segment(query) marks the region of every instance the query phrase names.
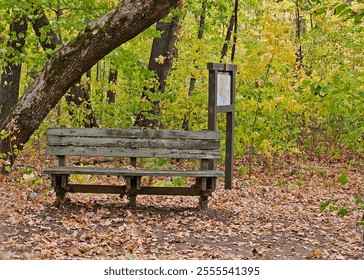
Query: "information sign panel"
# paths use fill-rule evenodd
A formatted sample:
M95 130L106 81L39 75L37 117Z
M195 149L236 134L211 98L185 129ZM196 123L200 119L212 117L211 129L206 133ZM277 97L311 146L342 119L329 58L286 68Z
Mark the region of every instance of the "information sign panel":
M226 138L225 161L225 189L231 189L233 184L234 158L234 118L235 96L235 82L237 66L232 64L212 63L208 63L207 67L209 71L209 85L208 118L208 130L217 131L217 113L219 112L226 113ZM215 163L214 161L209 161L209 169L214 169Z
M217 106L223 106L232 105L231 98L231 76L229 72L218 72L217 79Z

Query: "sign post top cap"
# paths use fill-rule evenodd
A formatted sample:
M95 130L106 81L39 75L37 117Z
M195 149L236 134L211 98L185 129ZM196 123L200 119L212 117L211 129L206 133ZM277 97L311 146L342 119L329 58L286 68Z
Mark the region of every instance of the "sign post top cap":
M207 64L207 69L209 70L226 71L237 71L237 65L233 64L215 63L210 62L208 63Z

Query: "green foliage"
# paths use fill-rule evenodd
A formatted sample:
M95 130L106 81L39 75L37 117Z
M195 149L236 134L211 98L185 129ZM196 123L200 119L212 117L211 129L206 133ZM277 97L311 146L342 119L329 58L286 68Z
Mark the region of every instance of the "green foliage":
M349 180L348 181L348 177L345 171L341 170L340 172L340 176L339 176L338 180L341 185L343 185L347 184Z
M324 211L331 202L331 200L328 200L320 204L320 211Z
M269 163L277 155L288 152L292 154L321 153L337 158L342 156L342 147L357 155L364 154L364 56L362 51L363 39L363 1L308 1L304 0L294 1L264 1L250 0L239 2L237 45L234 63L238 65L236 89L235 152L236 156L255 155ZM79 82L90 92L90 99L81 106L61 101L42 126L41 131L50 125L82 126L86 121L91 109L100 127L133 127L136 114L150 110L157 102L162 112L158 120L167 129L181 129L184 121L188 122L191 129L207 129L207 91L208 83L207 62L218 62L233 8L233 1L221 1L185 0L182 8L177 44L178 58L174 59L173 69L167 79L167 86L164 93L158 92L158 81L148 69L152 39L161 35L152 27L106 56ZM40 39L29 28L23 57L18 58L23 64L21 83L21 93L26 90L43 67L52 51L43 52L38 41L48 41L47 32L52 28L66 45L90 22L98 18L118 5L119 1L57 1L53 0L19 1L12 0L0 3L0 34L8 34L9 25L15 16L26 15L31 23L36 19L35 7L43 9L52 25L41 31ZM197 38L203 1L206 9L203 39ZM0 41L0 67L5 65L4 56L8 51L6 43L9 36ZM107 80L111 68L117 70L118 78L115 84ZM115 103L107 103L107 93L110 89L116 93ZM297 36L297 8L302 18L300 37ZM219 130L223 130L225 120L221 113L219 119ZM196 80L194 91L189 92L191 78ZM297 54L300 48L302 52L301 62ZM166 19L167 23L177 11L175 11ZM149 98L140 98L143 93ZM67 112L74 112L72 118Z
M177 187L186 187L187 185L187 178L185 177L174 177L173 176L172 181L168 182L166 182L166 186Z
M338 200L332 200L330 199L325 201L320 204L320 211L323 212L327 209L330 213L332 212L336 213L338 216L342 218L356 211L358 212L361 217L359 221L358 220L358 225L364 225L364 205L363 194L361 193L357 193L354 198L355 202L353 203L346 203L344 206L343 204L338 202Z
M342 218L347 215L354 210L349 210L347 207L339 206L334 202L330 200L328 200L320 204L320 210L323 211L330 205L329 210L331 212L336 212L336 214Z
M6 171L6 172L10 172L11 170L11 162L13 155L18 155L18 147L15 145L13 145L11 149L11 152L5 153L0 153L0 169L2 169ZM4 130L3 129L0 133L0 140L3 140L9 138L10 134L8 131Z
M355 198L355 203L357 206L358 207L362 210L363 213L364 211L364 199L358 195L356 195ZM364 226L364 213L361 219L358 223L360 225Z
M259 16L255 17L254 24L259 23L257 28L245 28L247 34L244 54L246 62L240 67L237 96L237 133L238 153L243 155L247 148L253 148L260 153L270 155L284 151L296 152L309 151L315 148L317 152L331 153L336 156L333 144L339 142L354 149L360 154L363 150L363 108L362 89L363 75L362 52L357 48L363 40L360 26L353 27L352 23L328 14L314 13L317 5L305 6L303 0L299 11L305 20L305 29L298 41L293 17L288 17L289 10L293 15L296 8L285 1L276 6L272 3L266 3L269 7L262 5ZM299 65L295 55L300 45L303 53L303 63Z

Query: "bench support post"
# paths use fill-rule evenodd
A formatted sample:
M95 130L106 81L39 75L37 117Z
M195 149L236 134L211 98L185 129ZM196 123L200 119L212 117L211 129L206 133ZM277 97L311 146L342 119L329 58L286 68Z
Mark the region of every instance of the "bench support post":
M52 184L54 187L56 194L56 198L60 204L61 203L64 201L67 190L68 180L69 175L53 175L52 178ZM60 166L66 166L67 161L65 156L58 156L59 167Z
M129 206L133 208L136 207L136 199L137 195L135 194L129 194Z
M205 196L201 195L199 201L199 205L200 209L207 209L208 205L208 196Z
M136 196L135 192L136 188L135 183L135 177L127 176L125 176L126 188L126 192L128 195L129 201L129 205L132 207L136 207Z
M128 198L129 196L129 206L132 207L136 207L136 199L137 195L135 194L136 192L136 190L140 190L141 188L141 177L137 176L138 177L125 177L125 179L127 183L127 190L129 193ZM137 163L137 158L135 157L131 157L130 160L130 165L134 167L136 167Z
M56 193L56 199L61 203L64 201L67 190L68 179L68 175L52 175L52 183L51 183Z
M198 186L201 193L199 201L199 207L202 209L206 209L208 206L208 196L206 195L206 191L210 191L209 181L211 181L207 178L199 178L198 181ZM201 162L201 170L209 170L210 168L210 161L208 160L202 159Z

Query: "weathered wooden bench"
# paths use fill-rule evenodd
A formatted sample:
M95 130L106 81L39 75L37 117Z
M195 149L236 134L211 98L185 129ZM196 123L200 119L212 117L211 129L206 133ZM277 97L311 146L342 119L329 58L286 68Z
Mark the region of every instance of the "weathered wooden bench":
M211 131L187 131L165 130L130 129L60 128L50 128L47 132L47 154L58 156L58 166L48 167L43 171L52 176L52 185L55 190L57 198L61 201L65 198L65 193L103 193L128 195L130 206L136 207L136 195L167 195L200 196L199 204L201 208L207 208L208 198L215 189L217 177L224 176L224 172L214 168L210 162L220 158L220 133ZM153 170L137 168L137 158L195 159L200 160L200 168L196 170ZM99 157L114 157L127 158L133 168L100 167L90 166L68 166L66 156ZM69 179L71 174L104 175L123 177L126 184L120 185L95 185L71 183ZM142 176L171 177L188 177L195 178L194 187L142 186Z

